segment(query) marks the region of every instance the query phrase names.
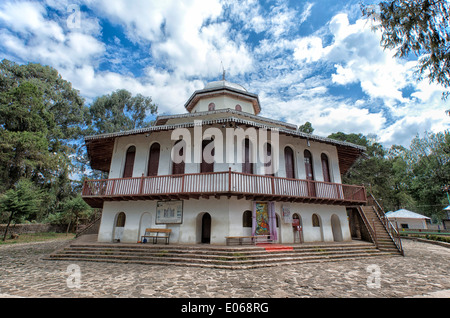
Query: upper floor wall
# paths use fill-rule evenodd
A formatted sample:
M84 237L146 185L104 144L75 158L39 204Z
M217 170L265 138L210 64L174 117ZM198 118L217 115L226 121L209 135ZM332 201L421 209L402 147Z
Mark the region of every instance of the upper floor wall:
M247 142L239 142L235 137L231 147L227 141L225 127L221 125L213 125L208 128L214 128L217 133L220 131L223 137L214 136L214 161L211 165L201 158L202 149L208 146L209 142L202 142L196 146L193 140L188 140L190 146L175 148L182 151L185 157L184 164L178 165L173 162L171 155L177 140L172 140L172 131L162 131L145 134L118 137L115 140L109 174L109 178L139 177L153 175L167 175L183 173L193 173L208 172L232 171L250 173L260 175L272 175L285 178L306 179L336 183L341 183L338 152L336 146L283 134L279 134L278 139L272 138L270 131L268 134L270 146L260 145L260 140L251 140ZM195 129L191 128L185 130L193 138ZM273 155L273 162L268 159Z
M191 112L192 113L217 110L222 109L231 109L239 111L242 111L247 113L254 114L253 104L247 101L225 95L222 96L206 98L199 100L192 109Z

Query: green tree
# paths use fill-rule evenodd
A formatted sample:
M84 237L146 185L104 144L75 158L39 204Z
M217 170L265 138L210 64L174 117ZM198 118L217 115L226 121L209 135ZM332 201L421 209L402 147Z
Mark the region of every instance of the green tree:
M73 224L77 230L78 224L80 219L85 218L89 218L94 211L82 198L82 197L78 195L76 196L65 200L61 202L58 207L58 212L54 214L47 220L51 223L62 224L67 224L67 232Z
M152 103L151 97L145 97L140 94L134 96L126 90L122 89L114 92L108 95L104 95L96 99L90 107L90 111L92 118L94 132L98 134L107 133L136 129L150 126L153 122L147 118L157 113L157 106Z
M48 131L54 127L53 115L46 110L42 98L42 93L38 90L36 86L27 82L25 82L4 92L0 92L0 168L3 184L3 189L10 189L21 178L37 178L39 173L46 174L46 171L53 169L55 165L54 159L54 155L48 151L49 145L49 141L47 137Z
M402 58L414 54L419 57L417 73L419 80L425 75L431 82L437 83L446 88L450 87L450 31L449 27L450 19L450 4L448 0L391 0L389 1L382 1L377 5L362 5L362 9L363 15L374 20L377 24L374 28L382 31L382 36L381 43L382 47L396 50L396 56Z
M402 146L394 145L388 150L387 159L391 165L391 175L390 177L391 191L386 194L387 199L383 201L391 203L388 208L390 210L397 210L406 207L411 207L417 205L410 193L412 172L408 164L407 159L408 149Z
M300 126L299 125L298 131L306 133L311 134L314 132L314 128L313 128L311 123L308 120L306 123Z
M31 63L24 65L19 65L5 59L0 64L0 130L1 138L0 173L2 177L0 183L0 192L13 187L17 180L23 177L30 178L37 184L43 186L50 183L62 173L73 170L72 162L70 158L81 145L76 141L85 134L90 123L89 109L84 105L84 101L80 96L78 91L72 88L71 84L63 79L56 70L50 67Z
M450 135L447 130L446 132L434 133L426 132L423 137L416 136L411 142L410 148L407 152L406 160L411 178L411 185L410 192L417 202L417 204L425 214L431 217L442 218L442 208L448 203L443 188L450 183Z
M41 204L40 190L36 189L32 182L26 179L23 179L18 182L16 187L8 190L0 197L0 211L5 214L9 214L8 222L3 237L3 241L5 241L9 227L12 221L18 223L29 216L38 212Z
M58 71L53 68L36 63L32 63L20 65L5 59L0 64L0 92L6 92L13 88L17 87L26 82L33 84L42 93L42 99L46 112L54 116L55 126L49 132L49 140L52 141L50 145L54 151L58 151L61 144L82 137L86 128L90 124L89 109L84 105L84 100L80 95L79 91L74 89L70 83L62 78Z
M390 192L392 188L391 180L392 172L392 165L385 157L387 152L381 144L361 134L347 134L340 132L329 135L328 137L334 139L348 142L363 146L367 149L364 155L358 159L355 163L342 178L343 183L352 184L364 184L367 188L382 205L387 209L393 204L390 201Z

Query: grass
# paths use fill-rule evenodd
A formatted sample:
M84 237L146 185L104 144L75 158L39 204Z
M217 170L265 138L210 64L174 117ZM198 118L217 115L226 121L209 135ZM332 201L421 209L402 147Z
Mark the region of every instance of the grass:
M63 233L48 232L46 233L28 233L20 234L17 239L10 239L8 234L6 241L3 241L3 233L0 233L0 245L12 244L27 243L38 242L42 242L50 240L69 240L74 238L76 234L70 233L69 234Z

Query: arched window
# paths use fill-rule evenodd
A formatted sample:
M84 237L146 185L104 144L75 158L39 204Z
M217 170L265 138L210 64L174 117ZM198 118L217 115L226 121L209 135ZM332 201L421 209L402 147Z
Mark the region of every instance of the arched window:
M240 111L242 111L242 109L241 105L237 104L235 107L235 110Z
M286 178L295 178L295 173L294 154L293 149L289 147L285 147L284 151L285 161Z
M328 158L326 154L322 153L321 158L322 165L323 177L325 182L331 182L329 166L329 162Z
M248 211L244 211L243 216L243 227L252 227L252 211L246 210Z
M135 159L136 147L134 146L130 146L127 151L126 154L125 164L123 174L123 178L131 178L133 174L133 171Z
M242 170L243 173L252 174L253 174L253 164L251 158L251 153L252 155L251 148L251 143L249 139L245 139L244 142L244 160Z
M202 145L202 162L200 166L200 171L201 173L205 173L214 172L214 148L210 148L214 146L214 140L203 140Z
M150 148L149 158L148 163L147 176L157 176L158 174L159 163L160 157L160 147L159 143L154 143Z
M178 140L174 145L173 159L172 166L172 174L176 175L185 173L185 152L186 142L183 140Z
M126 220L126 216L124 212L120 212L117 217L116 223L116 227L124 227L125 225Z
M320 227L320 220L317 214L313 214L312 217L312 223L313 227Z
M208 106L208 111L214 111L215 109L215 104L214 103L210 103Z

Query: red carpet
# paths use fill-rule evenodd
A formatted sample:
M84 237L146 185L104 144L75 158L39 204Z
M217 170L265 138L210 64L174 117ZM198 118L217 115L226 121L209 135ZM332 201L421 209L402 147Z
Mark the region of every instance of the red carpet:
M286 246L279 244L274 244L258 243L257 246L259 246L264 247L267 252L285 251L289 250L293 250L293 247L291 246Z

